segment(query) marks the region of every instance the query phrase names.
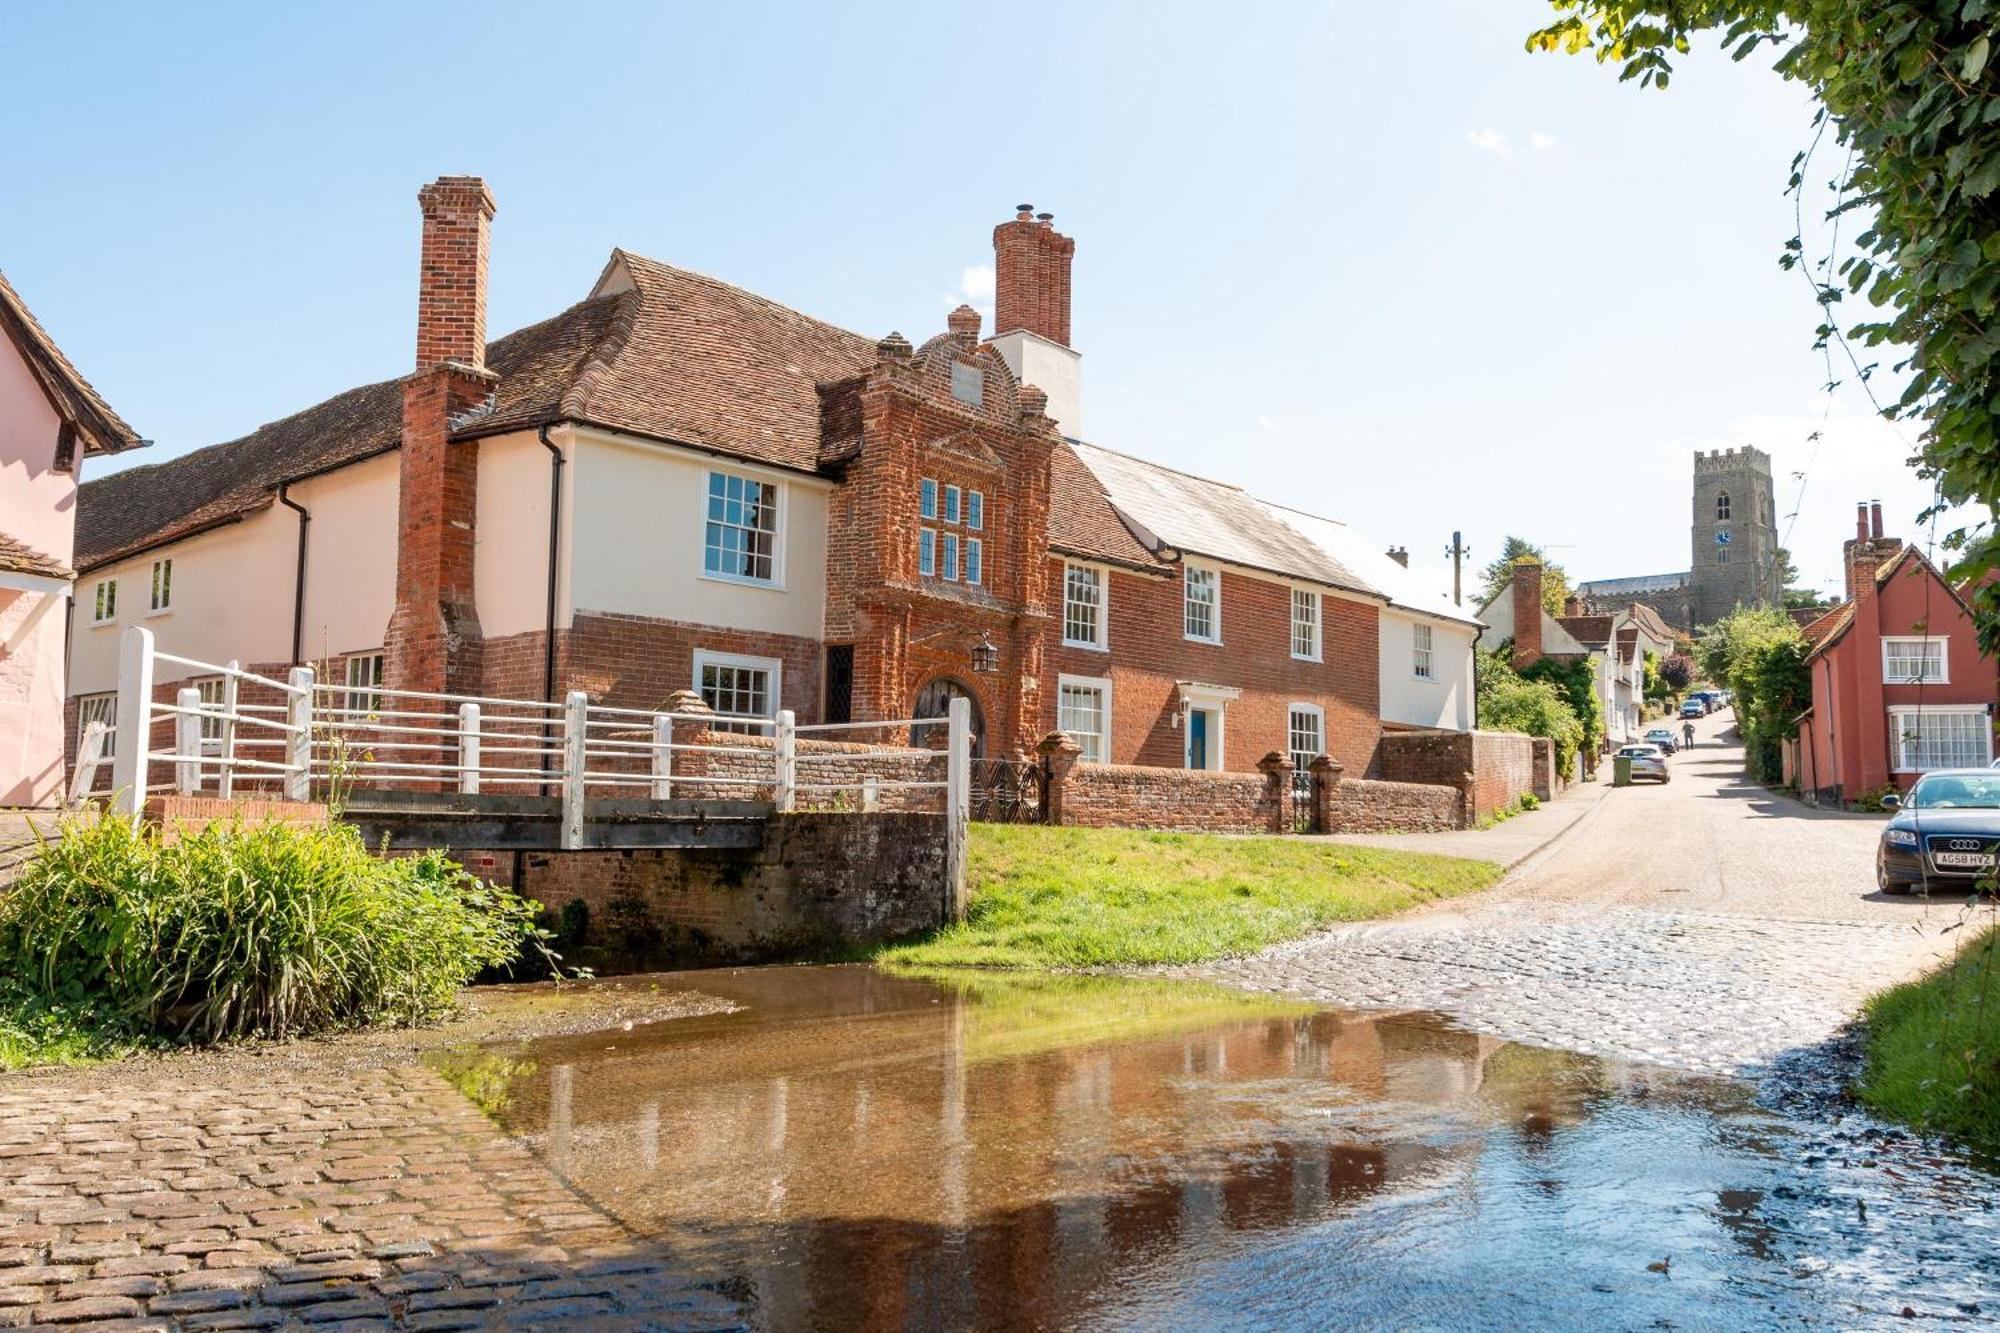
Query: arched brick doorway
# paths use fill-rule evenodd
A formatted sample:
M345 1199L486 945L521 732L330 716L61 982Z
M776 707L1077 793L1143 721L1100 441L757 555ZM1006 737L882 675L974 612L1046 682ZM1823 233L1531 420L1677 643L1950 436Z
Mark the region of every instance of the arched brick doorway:
M950 701L961 697L969 700L972 737L972 758L984 758L986 753L986 730L981 703L978 696L971 688L952 678L940 677L925 684L917 693L911 716L920 719L947 717ZM937 728L924 729L934 735L923 736L920 743L937 743Z

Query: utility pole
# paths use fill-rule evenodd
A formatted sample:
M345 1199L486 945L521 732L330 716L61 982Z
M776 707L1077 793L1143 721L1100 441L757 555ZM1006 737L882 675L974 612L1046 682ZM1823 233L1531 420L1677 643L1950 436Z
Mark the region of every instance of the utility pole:
M1446 551L1453 561L1454 595L1454 604L1462 607L1462 563L1467 550L1463 543L1461 531L1454 531L1451 544Z

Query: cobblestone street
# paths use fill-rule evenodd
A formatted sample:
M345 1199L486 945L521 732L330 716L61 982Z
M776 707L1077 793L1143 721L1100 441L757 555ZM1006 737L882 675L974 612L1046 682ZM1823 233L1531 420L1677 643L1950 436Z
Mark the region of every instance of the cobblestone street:
M1785 1050L1819 1043L1841 1026L1869 993L1914 974L1951 945L1964 900L1886 899L1872 890L1877 819L1807 808L1745 782L1727 713L1704 720L1697 746L1671 759L1673 782L1613 790L1489 893L1399 919L1346 927L1243 959L1174 972L1340 1004L1437 1010L1476 1030L1515 1040L1708 1072L1751 1073ZM1432 835L1423 849L1480 854L1482 833Z
M146 1066L0 1084L0 1328L56 1326L94 1330L265 1328L438 1329L535 1325L621 1329L734 1327L739 1323L733 1303L673 1275L658 1247L638 1241L580 1197L434 1072L415 1066L300 1077L281 1060L228 1057L186 1069Z

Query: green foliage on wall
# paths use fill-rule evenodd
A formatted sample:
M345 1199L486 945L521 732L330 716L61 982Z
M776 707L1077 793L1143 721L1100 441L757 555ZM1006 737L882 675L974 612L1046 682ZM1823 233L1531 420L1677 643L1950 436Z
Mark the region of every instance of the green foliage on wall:
M1572 696L1572 674L1548 670L1563 665L1548 658L1519 674L1510 666L1511 644L1507 643L1494 650L1480 650L1476 656L1477 724L1482 729L1546 737L1554 742L1558 768L1564 773L1574 773L1578 753L1594 753L1597 736L1602 735L1588 663L1583 663L1584 691L1590 711L1580 716ZM1586 716L1596 721L1595 727L1586 722Z
M1991 520L2000 499L2000 244L1995 218L2000 188L2000 91L1991 57L2000 0L1550 0L1559 17L1527 39L1529 50L1592 53L1643 86L1667 87L1673 55L1689 50L1692 36L1714 31L1739 60L1766 46L1777 52L1776 72L1811 89L1820 103L1811 143L1793 159L1789 189L1799 192L1828 128L1848 157L1833 185L1841 198L1829 218L1859 209L1864 221L1848 255L1807 260L1801 235L1787 241L1780 263L1807 275L1822 309L1819 346L1838 340L1856 377L1866 384L1878 365L1861 361L1869 348L1891 347L1908 379L1900 397L1884 406L1886 414L1923 423L1919 473L1934 479L1944 505L1982 505L1986 518L1947 535L1945 548L1960 553L1953 577L1965 580L2000 566L2000 536ZM1983 647L2000 651L2000 583L1982 580L1973 596ZM1870 315L1843 329L1835 308L1851 298L1867 300Z

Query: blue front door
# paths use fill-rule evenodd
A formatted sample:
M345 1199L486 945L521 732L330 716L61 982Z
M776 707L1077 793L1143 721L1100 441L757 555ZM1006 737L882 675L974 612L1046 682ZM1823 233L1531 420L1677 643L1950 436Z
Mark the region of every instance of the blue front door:
M1187 768L1197 770L1209 769L1209 737L1208 714L1206 710L1192 710L1188 716L1187 731Z

